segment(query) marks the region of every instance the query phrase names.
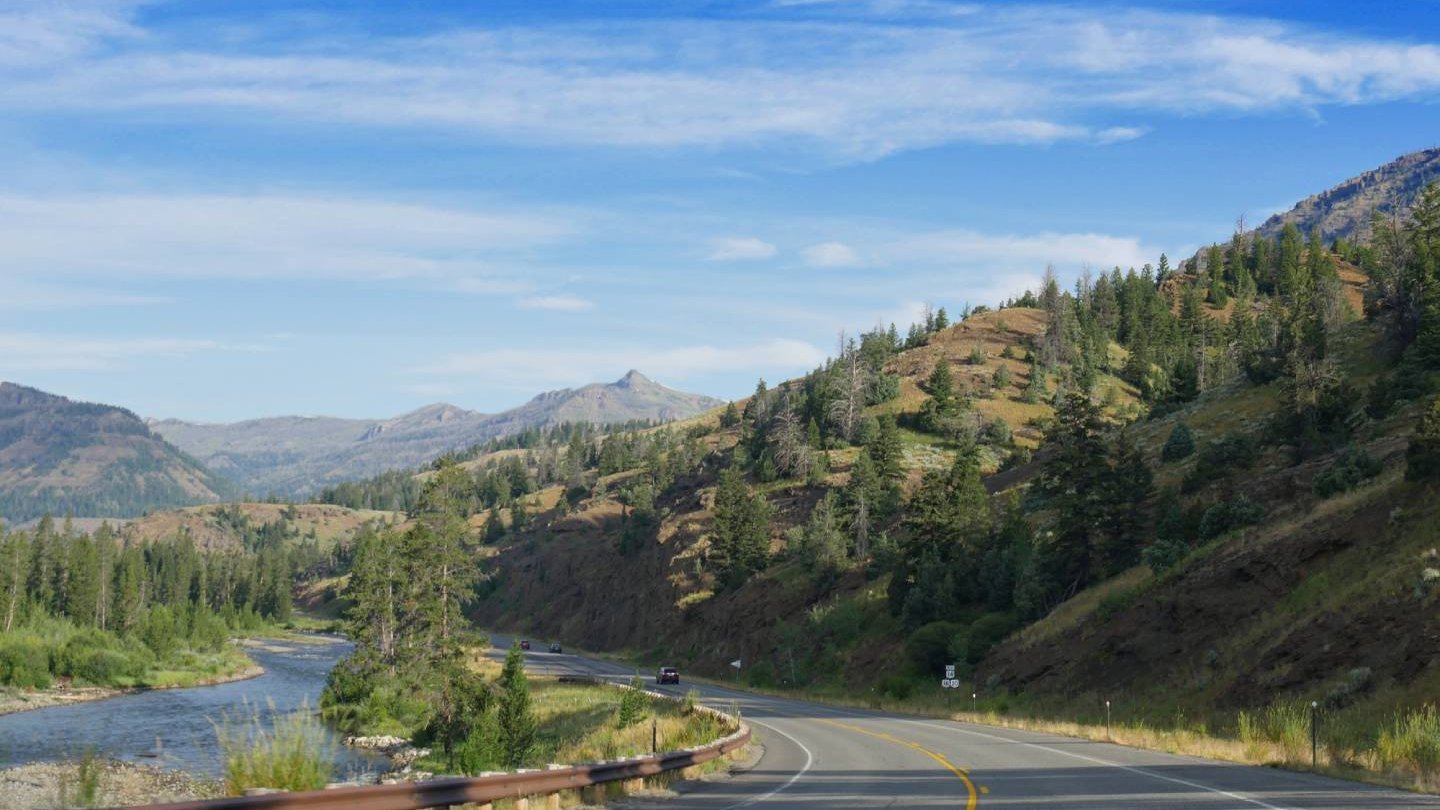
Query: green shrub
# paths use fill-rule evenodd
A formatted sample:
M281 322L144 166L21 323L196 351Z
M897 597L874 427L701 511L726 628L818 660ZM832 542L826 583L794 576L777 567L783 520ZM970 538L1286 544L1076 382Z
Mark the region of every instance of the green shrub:
M1200 523L1199 533L1201 538L1206 540L1215 538L1229 531L1257 523L1263 518L1263 509L1243 494L1237 494L1233 498L1215 504L1205 511Z
M1407 464L1406 479L1414 481L1440 479L1440 398L1436 398L1427 408L1417 431L1410 441L1407 451Z
M1235 470L1252 468L1259 458L1259 446L1253 437L1237 433L1210 442L1198 452L1194 469L1185 477L1182 487L1186 492L1195 492L1210 482L1226 478Z
M897 700L906 700L911 696L914 686L912 681L900 675L888 675L880 680L877 686L877 690L881 695L891 697Z
M1162 450L1162 462L1171 463L1185 459L1192 455L1195 450L1195 444L1192 432L1184 422L1179 422L1171 432Z
M944 666L953 662L950 657L952 641L966 630L960 624L944 621L937 621L921 626L911 634L906 643L907 654L914 669L925 676L941 672Z
M0 640L0 684L22 688L39 689L48 688L51 684L50 655L47 646L37 637L26 635L12 635L9 639Z
M623 692L618 710L617 727L623 729L644 719L647 713L647 698L644 692L641 680L638 675L632 678L627 689Z
M1313 483L1314 494L1323 499L1354 489L1364 481L1374 477L1380 473L1382 468L1379 462L1363 449L1347 448L1334 462L1317 476Z
M971 664L978 664L992 648L1016 629L1019 623L1013 613L989 613L972 623L966 635L965 660Z

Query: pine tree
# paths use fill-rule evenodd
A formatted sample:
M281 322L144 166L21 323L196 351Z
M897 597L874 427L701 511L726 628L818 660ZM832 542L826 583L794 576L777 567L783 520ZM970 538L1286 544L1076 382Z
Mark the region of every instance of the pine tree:
M528 683L524 669L524 655L517 642L511 648L507 655L498 683L500 691L498 702L498 729L504 766L510 770L528 765L538 745L538 724L532 710Z
M30 548L26 535L21 532L6 532L0 524L0 613L0 630L9 633L19 621L26 594L26 573Z
M732 587L743 583L750 574L763 568L768 561L770 536L769 525L771 510L763 495L752 495L740 471L732 466L722 471L715 496L713 537L711 546L712 561L725 584Z
M722 414L720 420L720 427L725 428L734 427L740 423L740 415L735 403L731 400L727 405Z
M1104 477L1108 474L1107 451L1103 441L1104 426L1099 410L1086 394L1071 391L1060 403L1046 443L1052 452L1042 470L1038 484L1039 493L1048 498L1056 516L1053 544L1056 583L1062 595L1072 594L1087 586L1097 571L1096 535L1106 516Z
M875 473L884 481L900 481L905 475L903 464L903 443L897 421L893 414L886 414L879 418L876 436L873 442L866 446L866 452L872 461Z
M75 623L82 625L95 625L99 611L101 570L99 556L93 539L85 534L70 542L69 561L66 567L65 612Z
M1173 428L1162 450L1162 460L1168 463L1172 463L1186 458L1193 454L1195 450L1193 434L1186 424L1182 421Z

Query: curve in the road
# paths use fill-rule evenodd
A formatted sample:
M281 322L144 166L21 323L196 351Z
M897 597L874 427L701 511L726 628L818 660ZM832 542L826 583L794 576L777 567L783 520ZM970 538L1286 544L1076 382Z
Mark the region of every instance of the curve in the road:
M951 808L1013 810L1385 810L1440 809L1440 799L1296 772L1245 766L1045 734L824 705L751 693L725 686L688 683L675 688L646 686L678 696L694 688L706 703L722 710L738 707L765 745L759 762L728 779L691 785L676 798L629 798L621 806L638 810L678 807L723 810L746 808ZM635 669L609 661L536 652L527 659L532 671L560 675L589 675L623 682L634 675Z

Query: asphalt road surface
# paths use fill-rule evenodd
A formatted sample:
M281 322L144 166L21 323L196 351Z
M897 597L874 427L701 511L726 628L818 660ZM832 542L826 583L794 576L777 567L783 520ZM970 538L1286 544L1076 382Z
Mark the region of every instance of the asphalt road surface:
M728 779L687 785L680 797L665 799L628 798L623 807L647 810L674 807L719 810L747 808L945 808L1028 810L1383 810L1394 808L1440 808L1440 799L1287 771L1230 764L1024 731L829 706L684 681L678 686L655 686L653 673L642 673L648 689L680 695L694 688L708 706L741 712L765 750L758 763ZM622 682L634 674L633 668L609 661L545 652L549 643L536 638L526 668L537 674L597 676ZM494 636L498 648L510 644L509 636Z

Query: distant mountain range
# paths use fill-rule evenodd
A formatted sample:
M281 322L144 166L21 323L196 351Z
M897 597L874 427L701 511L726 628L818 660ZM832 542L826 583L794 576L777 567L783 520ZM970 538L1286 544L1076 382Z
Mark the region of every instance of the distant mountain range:
M273 417L228 424L200 424L174 420L150 420L152 430L251 494L302 497L331 484L370 476L389 470L420 466L443 454L536 427L567 422L610 424L639 420L667 421L690 417L723 404L723 400L669 389L632 370L616 382L554 391L538 395L524 405L496 414L485 414L439 403L391 419L369 420L322 417Z
M1351 178L1328 190L1303 199L1288 211L1271 217L1256 229L1257 233L1268 238L1276 238L1286 223L1294 223L1304 235L1317 225L1327 243L1336 238L1354 239L1368 237L1372 213L1402 216L1408 212L1422 189L1431 182L1440 182L1440 147L1407 154L1389 163Z
M8 523L19 523L43 514L124 517L139 515L151 509L217 501L235 494L236 488L152 432L142 420L128 410L108 405L83 403L8 382L0 384L0 517Z

